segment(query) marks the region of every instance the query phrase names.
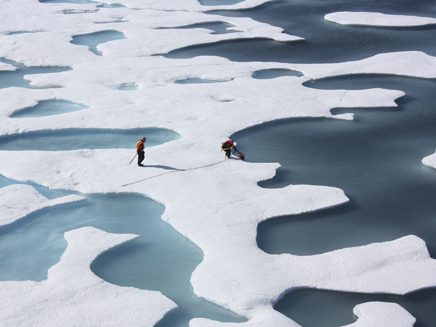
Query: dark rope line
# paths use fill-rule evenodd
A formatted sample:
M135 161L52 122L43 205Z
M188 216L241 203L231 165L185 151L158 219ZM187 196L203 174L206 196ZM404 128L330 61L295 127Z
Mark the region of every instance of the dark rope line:
M176 170L168 172L167 172L153 176L147 178L134 182L122 185L121 187L123 187L138 183L147 180L161 176L172 173L183 171L187 171L194 170L211 166L221 163L225 161L225 158L224 160L210 164L198 167L191 168L185 169Z

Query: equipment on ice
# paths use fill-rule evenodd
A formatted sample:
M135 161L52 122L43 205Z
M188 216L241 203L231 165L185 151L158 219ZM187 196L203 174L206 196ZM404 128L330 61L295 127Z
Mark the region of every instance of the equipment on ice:
M234 149L238 154L238 158L242 160L245 160L245 154L241 152L239 152L236 148L236 142L230 139L222 143L221 149L226 152L226 156L229 160L231 155L231 150Z

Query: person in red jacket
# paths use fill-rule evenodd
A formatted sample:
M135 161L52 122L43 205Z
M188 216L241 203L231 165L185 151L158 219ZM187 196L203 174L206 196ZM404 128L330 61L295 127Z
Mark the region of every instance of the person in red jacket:
M239 159L244 160L245 158L244 153L238 151L236 147L236 142L230 139L224 142L223 142L221 147L222 149L225 153L227 158L230 159L231 154L231 150L234 149L238 154L238 158L241 158Z
M144 137L139 141L137 142L136 146L138 158L138 166L143 166L143 164L142 163L145 158L145 154L144 150L146 138Z

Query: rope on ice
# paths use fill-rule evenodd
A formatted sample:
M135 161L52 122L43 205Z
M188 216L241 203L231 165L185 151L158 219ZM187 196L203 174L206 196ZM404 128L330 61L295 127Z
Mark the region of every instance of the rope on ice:
M168 172L167 172L153 176L137 181L130 183L125 184L120 187L123 187L138 183L154 178L168 174L177 172L194 170L211 166L221 163L225 161L225 158L224 160L210 164L198 167L191 168L185 169L176 170Z

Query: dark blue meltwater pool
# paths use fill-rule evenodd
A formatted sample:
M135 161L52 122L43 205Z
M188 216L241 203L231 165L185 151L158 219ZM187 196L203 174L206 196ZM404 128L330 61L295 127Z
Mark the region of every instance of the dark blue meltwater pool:
M356 120L348 121L322 118L316 119L293 119L268 123L250 128L231 136L238 142L238 150L245 152L246 160L256 162L279 162L282 166L272 180L261 182L260 186L276 188L292 184L304 184L334 186L343 189L350 199L349 203L338 207L313 213L271 219L259 225L257 239L260 248L270 254L289 253L297 255L312 255L343 248L396 239L405 235L414 234L425 240L431 256L436 257L436 170L420 163L423 157L433 154L436 148L436 112L435 81L402 77L366 75L326 79L305 84L308 88L337 89L369 89L378 87L405 91L406 95L397 101L398 108L384 108L341 110L334 113L353 112ZM211 16L247 17L283 28L285 33L302 37L306 40L295 42L278 42L266 39L232 40L188 47L170 52L165 57L175 59L211 55L224 57L234 61L244 62L257 61L299 63L337 63L364 59L382 53L406 51L420 51L435 57L434 25L410 28L392 28L345 26L326 21L324 17L328 13L343 11L363 11L390 14L436 17L435 1L405 0L365 0L345 1L280 1L268 3L252 9L210 11ZM326 292L318 297L315 289L287 294L275 308L303 326L321 327L345 325L354 322L352 310L348 304L349 294ZM436 290L431 289L416 292L400 299L388 299L403 306L417 318L416 326L436 326L435 317ZM372 295L351 294L351 298L358 298L355 304L380 299ZM322 315L320 308L325 308L332 304ZM346 316L346 322L340 319L341 314Z
M436 96L434 92L436 81L386 76L365 75L360 76L333 78L311 83L305 86L323 89L363 89L373 87L391 88L405 91L407 95L397 100L398 107L391 108L353 109L332 110L334 113L353 112L356 116L352 122L327 118L299 118L267 123L239 132L232 136L246 155L246 160L258 162L278 162L282 165L274 179L259 183L262 187L277 188L292 184L306 184L340 187L350 199L349 203L338 207L305 214L275 218L265 221L258 226L257 242L261 249L270 254L288 253L299 255L313 255L347 247L392 240L410 234L417 235L425 241L432 257L436 257L436 170L421 164L422 158L434 153L436 146ZM309 289L290 293L276 304L276 309L305 326L340 326L339 321L353 323L351 302L355 304L373 301L398 302L419 320L415 326L435 326L436 289L418 291L406 296L377 296L370 294L355 294L313 290ZM318 314L307 315L308 307ZM330 310L320 310L328 306Z
M246 152L248 160L279 162L282 166L274 179L260 184L265 187L278 187L290 184L304 184L334 186L343 189L351 202L337 208L291 217L287 217L266 221L259 226L258 243L261 248L270 253L280 253L287 252L299 255L311 255L345 247L363 245L374 242L387 241L407 235L414 234L424 239L432 255L436 255L436 195L436 170L421 164L422 158L435 152L436 144L436 111L432 106L436 98L431 91L436 85L436 81L382 76L344 78L314 83L313 87L321 87L325 84L337 88L345 85L364 88L367 84L391 87L396 83L396 89L404 90L408 95L398 100L399 108L371 109L354 109L355 121L346 121L326 118L314 119L296 119L270 123L249 129L234 135Z

